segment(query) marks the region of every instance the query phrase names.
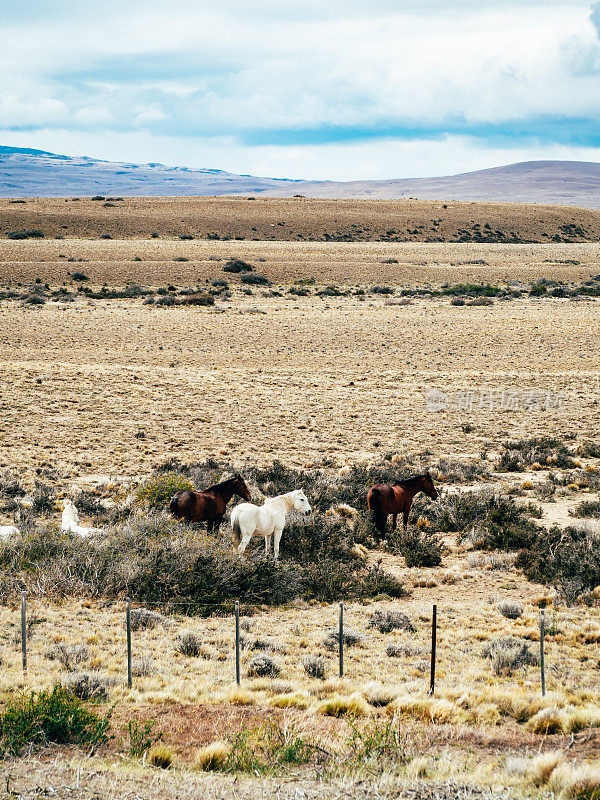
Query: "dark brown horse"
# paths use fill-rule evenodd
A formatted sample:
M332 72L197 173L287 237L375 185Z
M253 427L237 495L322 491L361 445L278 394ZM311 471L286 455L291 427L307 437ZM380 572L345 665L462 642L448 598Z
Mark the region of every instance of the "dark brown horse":
M169 509L176 518L182 518L189 522L200 522L207 521L207 531L218 530L224 516L227 504L235 494L250 501L251 493L240 474L235 474L234 477L217 484L213 485L202 491L183 490L176 494L170 501Z
M437 499L438 495L429 472L403 481L398 481L392 485L386 484L375 485L369 491L367 497L368 507L373 513L374 523L381 536L385 538L385 529L388 515L393 514L392 530L396 529L398 513L402 513L404 530L407 528L410 511L414 498L421 490L434 500Z

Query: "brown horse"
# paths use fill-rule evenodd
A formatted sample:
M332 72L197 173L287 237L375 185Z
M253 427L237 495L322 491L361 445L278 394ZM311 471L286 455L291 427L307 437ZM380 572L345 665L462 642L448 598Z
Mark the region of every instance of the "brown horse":
M251 493L240 474L235 474L234 477L217 484L211 486L200 492L185 490L179 492L170 501L169 509L176 518L182 518L189 522L200 522L207 521L207 531L218 530L224 516L227 504L235 494L250 501Z
M404 530L406 530L413 499L421 490L434 500L437 499L438 495L429 472L403 481L398 481L392 485L384 484L375 485L369 491L367 497L368 508L373 512L374 523L381 536L385 538L385 529L388 515L393 514L392 530L396 530L397 517L398 513L402 513Z

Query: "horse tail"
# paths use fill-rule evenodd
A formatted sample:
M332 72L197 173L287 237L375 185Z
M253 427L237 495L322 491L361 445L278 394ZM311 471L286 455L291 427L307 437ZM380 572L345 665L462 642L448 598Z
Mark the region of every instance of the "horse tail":
M237 546L241 541L241 529L239 520L237 516L231 520L232 527L234 544Z
M368 491L367 501L368 507L373 513L373 521L377 529L381 535L385 535L385 527L387 519L387 514L381 509L381 490L377 487L373 487Z
M171 500L169 505L169 509L171 513L174 517L179 518L181 515L179 511L178 503L179 499L179 495L177 493Z

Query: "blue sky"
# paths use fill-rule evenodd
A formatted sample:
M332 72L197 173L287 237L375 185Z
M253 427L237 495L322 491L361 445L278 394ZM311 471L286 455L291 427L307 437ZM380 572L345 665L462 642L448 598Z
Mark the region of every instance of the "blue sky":
M220 3L185 0L105 0L101 5L73 0L0 0L0 143L115 160L164 163L280 177L343 179L406 177L448 174L523 160L549 158L600 161L600 2L537 0L444 0L224 0Z

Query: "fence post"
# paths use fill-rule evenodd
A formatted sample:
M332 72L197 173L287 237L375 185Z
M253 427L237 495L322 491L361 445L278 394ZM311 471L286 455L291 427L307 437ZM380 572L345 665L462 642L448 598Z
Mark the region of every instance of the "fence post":
M540 617L540 660L541 676L542 696L545 696L545 675L544 652L544 645L545 623L545 613L542 609Z
M127 670L128 688L132 688L132 664L131 641L131 621L130 617L131 605L130 599L126 597L126 622L127 644Z
M240 684L240 629L239 606L239 601L235 601L235 661L236 683L239 687Z
M343 603L340 603L339 610L339 628L338 632L339 644L339 677L343 679L344 669L344 633L343 614L344 608Z
M25 674L27 673L27 629L26 606L26 591L22 591L21 596L21 628L22 662L22 667Z
M432 623L432 633L431 656L430 683L429 695L433 695L435 688L435 677L436 655L436 643L437 621L437 605L433 604Z

